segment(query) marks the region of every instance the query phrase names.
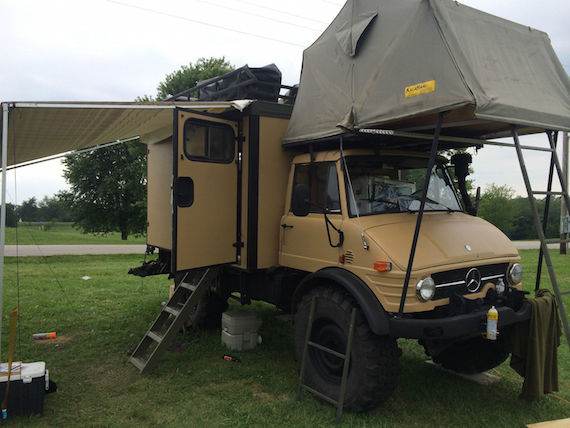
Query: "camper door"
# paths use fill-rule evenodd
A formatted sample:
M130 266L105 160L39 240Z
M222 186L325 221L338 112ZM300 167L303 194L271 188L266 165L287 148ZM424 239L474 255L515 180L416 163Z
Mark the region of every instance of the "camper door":
M238 132L237 123L213 116L176 110L175 117L174 162L173 209L173 267L175 271L236 262L239 248L236 244L238 203L237 198L238 168L236 160L238 156L237 140Z

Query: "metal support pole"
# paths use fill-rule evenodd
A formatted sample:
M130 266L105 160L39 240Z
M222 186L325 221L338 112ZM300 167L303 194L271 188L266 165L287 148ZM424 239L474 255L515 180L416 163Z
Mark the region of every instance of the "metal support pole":
M430 157L428 164L422 195L421 201L412 242L411 249L402 292L398 315L402 317L406 298L416 249L418 239L422 221L428 189L432 171L434 167L436 158L443 116L443 112L438 114L437 123L431 148Z
M545 235L543 231L532 189L529 178L517 132L516 126L511 125L511 131L515 146L524 182L532 212L536 230L541 243L541 247L544 255L555 297L557 303L569 348L570 348L570 329L564 305L562 301L560 291L550 256L547 246ZM560 166L557 161L557 157L553 156L554 162L560 174ZM549 134L550 147L554 148L554 142ZM562 185L564 193L566 191L566 186ZM563 175L559 174L560 178Z
M551 197L554 167L554 159L555 153L553 152L551 156L548 180L543 217L542 225L545 236L546 235ZM540 286L542 270L543 258L543 252L542 247L540 247L535 286L535 292L539 290ZM555 148L557 143L558 133L554 133L553 141ZM547 131L547 136L550 140L552 131Z
M4 103L2 105L3 116L2 131L2 158L1 162L2 172L1 202L0 221L0 362L1 360L1 342L2 320L3 291L4 269L5 232L6 222L6 188L7 166L8 127L8 117L9 111L8 104Z
M560 179L564 181L566 188L568 188L569 181L568 180L569 158L569 142L568 133L564 131L562 142L562 162L563 178ZM560 254L567 254L568 244L567 242L560 242ZM566 206L562 203L563 201L561 199L561 218L570 214ZM561 233L560 238L562 240L568 239L569 235L568 233Z

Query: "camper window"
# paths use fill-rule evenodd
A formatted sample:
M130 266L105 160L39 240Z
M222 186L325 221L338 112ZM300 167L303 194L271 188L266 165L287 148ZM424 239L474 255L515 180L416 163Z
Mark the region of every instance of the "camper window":
M340 207L340 201L337 172L335 163L329 162L325 163L301 164L296 166L295 172L293 190L300 184L306 185L310 190L311 199L310 212L315 213L322 213L326 208L328 213L337 214L341 212Z
M192 160L211 162L228 163L233 161L234 157L235 138L233 129L227 125L199 120L190 119L185 122L184 127L184 150L187 157Z

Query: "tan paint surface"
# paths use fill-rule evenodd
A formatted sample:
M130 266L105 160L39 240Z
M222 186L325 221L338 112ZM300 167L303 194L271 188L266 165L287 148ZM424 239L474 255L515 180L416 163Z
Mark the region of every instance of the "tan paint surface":
M177 242L176 267L177 271L199 267L234 262L236 258L236 250L233 246L236 237L237 175L237 167L235 161L227 164L189 160L184 154L183 143L183 133L184 121L192 117L204 120L204 116L194 115L190 113L179 112L178 155L178 177L188 176L194 181L194 202L192 206L177 209ZM237 136L237 130L236 123L215 118L207 118L207 120L232 126Z
M288 120L268 117L260 117L259 182L259 193L258 200L259 206L258 229L258 259L257 268L267 268L278 265L279 240L281 219L285 204L285 192L287 185L290 166L291 155L282 149L281 142L287 128Z
M148 145L148 156L147 167L148 185L147 190L148 194L147 215L148 226L147 229L147 244L166 249L172 249L172 200L171 196L172 174L172 140L170 138L156 144Z

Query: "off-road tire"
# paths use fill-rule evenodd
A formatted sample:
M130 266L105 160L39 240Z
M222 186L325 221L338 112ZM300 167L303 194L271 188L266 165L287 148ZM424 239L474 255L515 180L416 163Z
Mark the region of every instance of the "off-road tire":
M191 313L189 317L189 322L191 325L201 329L215 329L221 326L222 313L228 309L228 302L218 295L214 293L206 293L200 300Z
M396 388L398 375L400 374L399 357L401 353L394 338L374 335L361 312L358 308L357 313L344 405L346 411L361 412L371 410L389 397ZM311 340L333 349L343 354L346 352L346 345L352 309L358 306L353 298L342 289L332 286L321 286L308 292L299 303L294 319L294 342L297 361L301 363L312 297L316 295L316 303ZM310 387L338 401L344 360L309 346L306 362L305 374L303 382Z
M477 337L453 344L437 355L432 357L434 362L439 364L444 368L465 374L471 374L484 372L500 365L508 358L509 354L501 340L497 341L493 341L487 340L481 337Z

